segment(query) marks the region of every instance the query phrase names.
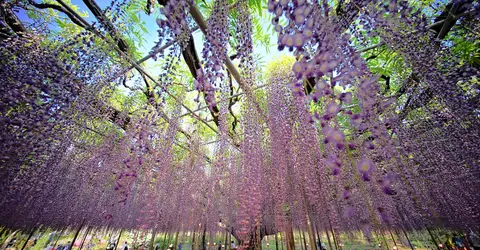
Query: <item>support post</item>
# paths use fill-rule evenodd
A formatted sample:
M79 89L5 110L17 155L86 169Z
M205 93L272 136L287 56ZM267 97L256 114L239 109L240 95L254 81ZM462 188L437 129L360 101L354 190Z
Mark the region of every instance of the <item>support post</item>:
M154 246L155 237L156 233L156 231L154 228L152 231L152 235L149 246L149 250L153 250Z
M307 247L305 236L304 232L305 231L301 230L301 236L303 241L304 249L307 250L308 250Z
M112 240L112 237L113 231L111 231L109 230L109 226L107 226L106 231L109 232L108 235L109 241L108 239L109 244Z
M307 223L306 228L307 226L307 232L308 234L311 247L311 250L317 250L317 248L315 238L315 234L314 234L312 225L308 211L308 209L306 209L306 217Z
M74 243L78 236L83 226L83 222L79 227L68 249L69 250L73 250Z
M435 238L428 227L426 227L426 229L428 232L432 240L435 245L435 247L438 249L436 250L440 250L440 248Z
M388 230L392 239L395 246L397 247L397 245L394 237L389 227Z
M280 240L281 246L281 250L284 250L283 242L282 233L280 233Z
M317 225L315 223L315 228L317 239L320 245L320 248L321 248L321 237L320 237ZM323 249L317 249L319 250L323 250Z
M275 250L279 250L278 247L278 232L276 232L275 235Z
M85 234L83 238L79 249L81 250L83 247L85 241L87 237L90 230L90 229L88 226L85 232Z
M136 248L136 244L138 236L138 231L135 231L134 236L134 240L132 245L132 249L135 250Z
M260 219L258 218L256 218L256 235L255 239L256 239L255 249L260 250L262 249L262 245L261 228Z
M196 240L195 242L196 236L196 228L195 228L192 235L191 249L194 250L196 249Z
M330 238L329 233L328 229L327 231L326 229L326 233L329 246L331 250L333 250L333 249Z
M21 249L22 250L24 250L26 246L28 243L28 242L33 235L36 230L36 228L32 228L31 231L28 236L26 240Z
M178 241L179 231L177 231L175 235L175 239L173 245L174 243L173 249L176 250L177 249L177 245Z
M233 229L230 227L227 233L227 243L225 249L227 250L231 250L231 231L229 231Z
M338 246L334 230L333 229L332 225L330 221L330 218L329 220L329 224L332 235L333 241L334 241L335 249L338 249Z
M116 242L115 247L115 249L118 249L118 245L120 241L120 240L123 230L121 229L119 233L119 235Z
M386 239L383 231L381 231L381 235L383 240L385 244L385 246L387 250L390 249L388 245L388 243Z
M295 250L295 241L292 227L290 226L289 226L286 232L286 240L287 250Z
M53 248L54 249L55 249L59 239L60 239L66 227L63 227L59 235L55 241Z
M166 242L167 238L168 232L165 232L164 237L162 243L162 249L166 249L168 246L168 242ZM167 243L167 245L165 248L165 243Z
M206 223L204 223L203 233L202 238L202 243L201 248L202 250L206 250L206 246L205 248L206 244L205 242L206 240Z
M227 249L227 246L229 241L228 240L228 236L229 232L227 232L229 231L225 232L225 238L224 245L224 249Z

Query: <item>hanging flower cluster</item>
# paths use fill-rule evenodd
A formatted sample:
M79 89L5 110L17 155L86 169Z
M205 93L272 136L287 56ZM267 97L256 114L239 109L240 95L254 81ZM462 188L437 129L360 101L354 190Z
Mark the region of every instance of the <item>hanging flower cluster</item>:
M365 29L402 25L401 18L409 18L409 23L421 20L405 2L401 2L398 6L394 3L384 5L380 0L378 4L354 1L355 8L347 8L346 17L342 25L334 17L327 15L330 11L328 5L305 1L269 1L268 10L275 15L271 22L279 34L278 41L279 50L287 48L296 55L297 60L293 65L292 71L297 79L291 81L288 85L296 96L305 101L323 104L323 113L315 113L308 121L313 122L318 121L322 128L323 140L326 146L325 164L330 174L338 177L348 182L355 177L344 172L345 162L354 151L360 153L357 163L351 162L364 185L371 186L371 195L379 193L390 196L395 196L400 185L398 173L405 178L408 185L412 185L409 173L405 171L405 168L387 130L391 125L392 117L379 119L378 114L384 114L393 103L394 99L381 100L379 94L378 77L371 77L363 61L350 44L350 36L343 33L348 20L359 11L360 6L367 6L365 12L360 18L371 18L363 23ZM392 223L389 214L394 213L392 200L376 210L372 207L370 213L378 213L384 223ZM348 141L337 120L340 116L350 116L351 125L356 129ZM405 47L405 40L396 34L400 28L387 28L386 35L399 40L391 42ZM352 184L344 183L342 197L351 204ZM354 98L358 100L361 111L353 112L347 104L351 104ZM390 18L384 18L385 13L399 10L400 16L397 21L395 14ZM411 60L416 62L431 61L428 57ZM347 90L353 86L357 88L354 96ZM286 19L286 26L280 25L282 17ZM344 91L339 93L335 86L341 86ZM435 68L429 67L428 72L438 72ZM459 95L448 90L450 97ZM415 51L414 42L408 51ZM347 214L351 214L352 210L348 207ZM378 171L381 164L382 175ZM363 134L370 134L367 138ZM397 160L391 162L392 157ZM376 182L370 182L373 178Z
M279 49L289 48L296 56L288 63L271 68L266 81L265 120L253 103L243 103L240 147L229 145L228 110L225 105L220 106L218 142L212 153L200 138L201 133L182 125L182 106L180 102L171 110L147 103L128 115L105 103L122 69L102 50L93 46L94 38L81 34L56 46L43 46L39 37L0 40L0 77L6 84L0 85L0 140L3 150L0 156L0 222L7 227L31 229L41 224L56 227L87 225L168 232L193 231L198 243L228 229L244 249L259 248L264 235L283 232L290 249L295 247L293 230L326 232L336 246L341 244L340 233L362 230L367 240L374 240L373 233L387 229L416 230L442 223L446 228L479 230L479 129L476 85L478 69L460 63L448 45L431 38L422 15L404 1L352 1L342 15L334 15L327 2L272 0L268 4L279 39ZM351 42L353 36L364 36L348 27L356 15L369 36L377 36L405 59L405 65L412 67L412 76L400 83L415 87L407 91L403 109L395 107L396 100L380 94L379 77L373 75ZM218 0L209 19L203 55L205 67L199 70L196 88L207 94L207 104L215 105L215 90L222 87L228 40L228 1ZM246 0L238 3L238 51L247 85L255 81L252 52L251 25ZM187 4L173 1L165 7L166 27L183 29ZM229 97L223 92L220 97L225 100ZM470 28L475 20L466 21ZM179 45L172 53L180 53ZM471 41L478 37L472 34Z
M197 91L205 93L205 100L210 107L216 106L215 90L219 88L227 88L222 83L225 79L224 67L227 54L227 47L229 35L228 26L228 1L224 0L216 0L214 4L213 10L207 22L207 27L204 45L202 52L202 56L205 64L204 67L197 70L197 78L194 83Z
M252 18L249 12L248 1L244 0L237 3L237 13L238 11L236 32L238 45L236 49L238 58L240 59L240 64L242 68L251 70L254 68L253 61L253 51L252 28Z
M157 19L157 24L159 27L159 35L160 39L166 35L167 29L173 33L172 39L175 39L182 49L188 44L191 32L188 24L187 17L190 7L194 2L191 0L175 0L171 1L166 1L166 5L161 9L161 13L165 16L166 20L161 19ZM155 48L152 50L155 51Z
M166 19L157 18L156 22L159 27L158 32L159 41L155 45L150 52L150 56L155 60L160 58L164 60L159 80L160 86L156 86L153 88L157 91L157 95L165 102L167 88L172 84L173 80L172 75L174 75L179 62L179 58L182 51L186 49L187 45L194 42L190 41L191 37L191 29L188 15L190 7L193 3L193 1L182 0L178 1L174 0L175 1L167 1L161 12ZM173 42L173 46L167 49L169 54L165 55L166 45Z

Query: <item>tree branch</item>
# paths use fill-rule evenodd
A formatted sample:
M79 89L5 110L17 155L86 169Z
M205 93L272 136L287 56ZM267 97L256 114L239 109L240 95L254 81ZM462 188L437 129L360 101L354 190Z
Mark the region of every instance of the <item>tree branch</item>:
M48 3L36 3L32 0L28 2L33 6L39 9L54 9L63 13L67 15L72 22L81 27L85 29L87 28L87 26L75 17L75 15L70 12L62 6Z
M2 18L5 22L5 24L9 26L13 31L15 33L20 36L23 36L26 32L27 34L27 30L15 14L9 7L8 9L7 3L3 1L1 1L0 6L0 13ZM6 27L5 25L1 25L5 27L6 28L2 28L2 30L7 28Z
M233 112L232 107L238 100L238 96L237 98L230 98L229 100L228 109L230 113L234 119L232 122L232 130L235 132L236 127L238 123L238 119L237 118ZM234 94L233 83L232 78L230 73L228 73L229 82L230 92L230 96L233 96Z
M382 74L380 78L384 79L385 81L385 85L384 94L388 93L388 92L390 89L390 80L391 80L390 76L383 75Z
M126 52L128 51L128 45L126 41L122 38L118 31L112 24L104 14L100 7L98 5L94 0L82 0L85 4L97 19L105 28L111 37L116 41L117 41L117 45L120 49L121 51Z

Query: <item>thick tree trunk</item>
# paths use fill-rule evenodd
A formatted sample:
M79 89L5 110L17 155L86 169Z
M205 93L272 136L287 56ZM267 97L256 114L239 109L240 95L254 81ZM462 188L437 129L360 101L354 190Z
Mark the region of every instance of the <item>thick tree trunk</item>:
M91 0L84 0L85 5L87 6L92 13L97 19L104 27L112 38L113 40L117 42L117 45L121 51L126 52L128 52L128 46L127 42L123 39L121 35L115 27L107 18L100 7L95 1Z
M289 226L285 233L286 235L285 240L286 238L286 242L287 250L295 250L295 243L293 231L292 227Z

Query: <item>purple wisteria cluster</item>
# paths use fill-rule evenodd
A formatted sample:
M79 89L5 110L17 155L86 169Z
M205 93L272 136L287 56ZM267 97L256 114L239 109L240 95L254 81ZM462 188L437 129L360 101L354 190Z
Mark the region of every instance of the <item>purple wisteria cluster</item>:
M205 100L209 107L212 107L216 105L215 91L219 89L226 91L226 86L223 82L226 78L224 66L227 55L227 47L229 36L229 29L228 12L229 8L228 1L224 0L216 0L214 4L212 12L207 22L207 26L204 45L202 52L202 56L204 61L204 67L197 69L197 79L194 81L195 89L201 92L205 93Z
M167 31L173 33L171 36L173 40L174 38L183 50L189 41L190 33L190 29L188 24L187 17L190 7L194 2L191 0L174 0L172 1L166 1L165 6L161 9L161 13L163 14L166 19L157 19L157 24L159 27L159 38L162 39L167 35ZM152 52L155 53L155 47Z
M250 71L254 70L253 59L253 55L252 22L252 17L249 12L248 1L244 0L237 3L237 13L238 11L236 32L237 38L237 55L240 60L240 64L242 68L248 69Z
M479 154L478 62L465 60L455 53L453 42L429 25L421 12L404 1L348 1L342 13L331 8L329 1L287 0L269 0L268 9L273 15L272 23L278 35L278 48L291 50L294 55L290 64L281 62L267 73L264 99L256 104L251 87L257 79L253 60L252 17L246 0L237 3L237 39L243 90L247 96L240 109L240 124L235 135L229 128L228 91L224 91L229 33L228 0L217 0L207 24L203 55L204 65L197 72L196 89L205 93L208 106L219 105L219 132L214 136L195 123L184 124L184 98L178 95L172 107L154 105L155 95L145 103L130 106L110 98L124 69L102 48L95 46L95 38L84 33L60 42L50 42L34 35L0 40L0 78L6 82L0 86L0 140L2 147L0 158L0 224L10 228L33 229L43 225L56 228L88 226L138 230L176 234L181 231L192 232L192 242L200 247L220 232L228 232L237 239L241 249L259 249L263 236L279 233L290 250L295 248L295 231L309 234L304 239L314 246L316 238L327 235L329 245L341 246L344 234L359 231L371 242L400 230L407 240L412 231L435 228L480 230ZM371 72L356 45L368 46L370 40L380 40L383 47L400 57L409 76L391 81L401 85L397 93L381 90L380 77ZM193 2L168 1L162 11L167 20L159 21L161 33L178 42L171 53L175 59L185 47L188 30L187 13ZM466 26L453 32L478 31L478 5L459 1L453 11L464 8L464 17L457 13L454 17ZM174 71L167 71L160 82L167 88ZM466 36L465 43L479 41L478 33ZM170 70L176 61L166 61L165 66ZM220 95L222 103L216 103L214 95Z
M154 87L157 91L158 96L162 98L163 103L165 100L167 89L173 83L173 75L178 65L180 56L182 51L185 50L188 44L194 42L190 40L191 38L191 31L190 22L188 18L188 13L193 1L182 0L178 0L162 2L161 14L162 13L165 19L159 18L156 21L159 28L157 31L159 40L155 45L150 52L150 55L154 60L163 59L162 67L162 71L159 78L159 86ZM174 46L169 47L169 43ZM168 53L165 52L166 49Z
M278 50L286 48L293 52L297 59L291 70L296 78L286 83L297 97L304 102L321 103L321 109L305 119L321 126L324 146L324 163L329 174L339 178L331 191L340 193L346 205L344 215L350 217L355 214L352 199L369 208L371 214L378 214L380 222L390 224L400 223L395 216L399 214L397 198L384 200L380 194L395 197L407 197L412 194L415 198L429 199L428 195L418 193L418 189L423 190L415 182L412 172L416 168L403 160L404 154L397 151L398 141L392 139L392 124L398 120L391 107L395 102L395 98L382 98L379 93L378 77L373 76L368 71L364 61L351 45L349 34L344 32L349 20L354 17L361 7L365 8L360 16L364 29L376 28L376 32L368 32L369 36L379 35L391 46L399 51L408 51L407 59L411 54L414 71L423 70L420 74L431 76L427 81L436 84L436 91L443 91L438 96L444 96L444 100L451 103L453 108L458 110L463 121L468 120L476 124L479 120L460 113L473 111L450 83L450 87L438 88L438 82L448 82L436 65L432 65L435 44L427 41L427 46L420 51L427 54L414 53L418 50L418 41L426 41L424 36L428 34L422 16L405 2L385 4L381 0L377 3L361 1L354 1L355 7L340 17L342 22L338 21L336 16L332 16L328 4L305 1L269 1L268 8L274 15L272 22L278 34ZM374 208L372 204L365 204L357 199L363 196L372 196L373 200L380 199L384 205ZM418 212L427 217L433 217L431 206L411 204L418 208ZM457 213L475 217L475 204L463 202L469 209ZM339 126L339 118L350 117L350 126L346 128ZM408 19L407 23L416 32L402 32L400 26L404 27L404 21ZM463 73L463 77L471 78L476 70L469 69ZM332 214L328 221L336 221L333 226L339 226L338 215ZM470 158L467 169L473 167L475 160ZM280 25L282 18L286 19L286 26ZM470 138L464 138L463 142L469 144ZM364 183L351 184L356 179ZM368 215L363 218L364 223L369 220ZM478 185L470 183L469 189ZM356 99L359 104L351 104ZM403 124L397 124L401 130ZM467 146L468 151L474 148ZM350 132L347 137L345 131Z
M7 207L15 207L23 203L22 209L11 209L3 210L2 221L7 225L27 226L28 222L36 217L35 212L41 210L47 213L55 211L54 206L57 195L67 195L73 184L81 186L83 179L79 177L84 169L78 169L76 173L79 178L74 181L70 180L72 171L63 163L70 162L76 147L91 146L84 141L87 136L86 128L90 128L93 119L108 119L113 112L111 107L106 106L101 98L108 98L111 86L110 81L118 77L118 68L113 66L104 52L95 48L90 49L94 40L84 33L70 39L51 47L43 45L43 37L29 36L21 38L12 38L1 41L2 68L0 73L6 84L2 84L1 111L2 123L1 140L3 149L1 166L2 188L1 205ZM65 178L65 186L56 181L63 176ZM30 197L28 202L22 202L23 197ZM13 211L18 215L12 216ZM117 118L121 118L118 111ZM118 121L112 117L111 121ZM48 208L46 204L53 205ZM16 222L13 218L19 218Z

